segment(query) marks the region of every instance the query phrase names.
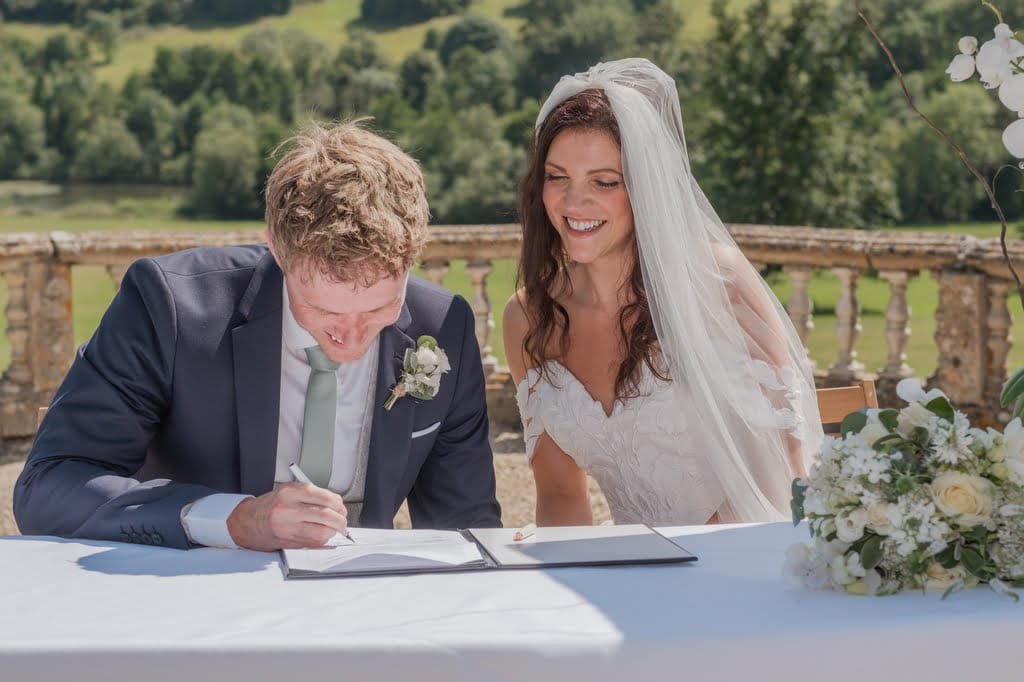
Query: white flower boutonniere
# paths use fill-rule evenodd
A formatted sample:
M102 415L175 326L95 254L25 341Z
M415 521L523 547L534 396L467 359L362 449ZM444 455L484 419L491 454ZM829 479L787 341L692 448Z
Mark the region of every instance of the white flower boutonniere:
M439 391L441 375L451 370L446 352L438 346L436 339L428 335L422 335L417 340L417 348L405 350L402 375L384 404L385 410L390 410L397 400L407 394L423 400L432 399Z

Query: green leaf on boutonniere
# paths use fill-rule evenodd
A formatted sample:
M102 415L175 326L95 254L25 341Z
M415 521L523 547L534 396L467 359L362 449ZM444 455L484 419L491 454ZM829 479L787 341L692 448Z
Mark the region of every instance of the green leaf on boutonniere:
M925 405L926 409L949 422L954 422L954 409L947 398L941 396L935 398Z
M982 580L987 580L994 575L995 572L993 568L982 556L978 551L968 547L964 547L961 552L962 563L965 569L974 576Z
M894 409L886 409L878 412L878 419L885 427L891 431L896 430L898 423L898 411Z
M865 542L862 547L860 553L861 564L866 569L873 569L878 566L881 561L883 556L882 547L882 536L876 535L871 535Z
M950 569L956 566L958 562L958 553L957 549L959 545L950 546L935 556L935 561L940 564L943 568Z
M807 486L798 478L793 480L791 487L791 508L793 524L795 526L799 524L805 517L805 513L803 508L805 493Z
M846 416L841 423L840 427L840 431L843 436L853 433L859 433L867 425L867 415L862 412L855 412Z

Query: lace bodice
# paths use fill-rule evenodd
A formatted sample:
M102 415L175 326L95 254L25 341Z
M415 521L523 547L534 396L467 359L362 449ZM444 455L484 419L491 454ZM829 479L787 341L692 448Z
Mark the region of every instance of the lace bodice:
M606 415L600 402L594 400L580 381L558 361L548 361L550 379L543 378L538 370L532 368L517 388L517 399L523 421L527 455L532 457L537 438L544 432L583 469L593 476L606 496L615 523L646 523L650 525L680 525L705 523L722 505L724 495L707 460L708 453L699 451L688 423L686 405L680 405L670 384L659 381L644 365L639 397L616 402L610 416Z

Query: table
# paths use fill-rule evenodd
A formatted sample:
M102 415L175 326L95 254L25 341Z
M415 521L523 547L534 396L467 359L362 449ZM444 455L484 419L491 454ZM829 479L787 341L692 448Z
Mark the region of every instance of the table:
M70 681L318 679L444 681L689 680L918 680L1019 679L1024 673L1024 606L984 588L954 594L943 602L938 593L909 593L883 599L788 588L780 576L785 548L793 541L807 539L807 531L784 523L743 526L665 528L661 531L700 557L691 565L601 567L285 581L276 554L212 549L185 551L127 544L34 537L0 538L0 680L66 680Z

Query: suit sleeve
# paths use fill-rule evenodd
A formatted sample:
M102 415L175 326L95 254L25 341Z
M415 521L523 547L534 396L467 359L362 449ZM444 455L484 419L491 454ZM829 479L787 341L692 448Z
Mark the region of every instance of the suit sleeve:
M475 336L472 310L464 299L456 296L445 324L461 329L461 335L443 336L460 339L459 353L453 367L455 373L454 394L432 449L423 466L408 499L411 520L416 527L441 528L496 527L501 526L501 510L496 498L493 456L488 437L488 420L484 377L479 348Z
M186 548L189 544L179 519L182 506L217 490L158 478L142 483L132 477L145 462L147 449L165 416L171 393L177 332L177 318L173 296L162 271L154 261L147 259L133 263L92 339L79 350L76 359L46 414L14 491L14 511L21 533L139 542Z

